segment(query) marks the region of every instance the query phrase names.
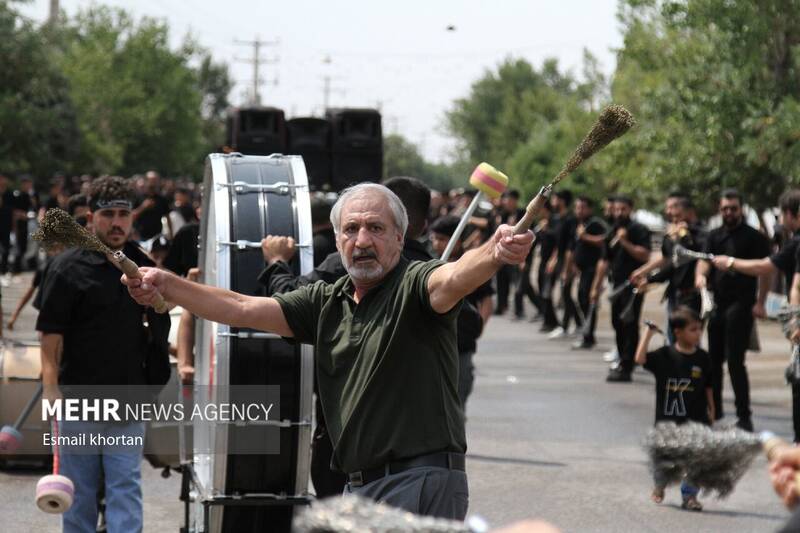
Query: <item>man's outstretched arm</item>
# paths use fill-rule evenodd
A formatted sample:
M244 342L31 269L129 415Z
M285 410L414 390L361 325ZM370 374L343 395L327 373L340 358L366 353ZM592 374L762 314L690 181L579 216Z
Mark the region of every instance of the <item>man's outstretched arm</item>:
M154 268L143 267L139 269L142 279L131 279L123 275L121 280L127 287L132 297L141 305L152 305L159 293L169 302L179 305L202 318L240 328L248 328L275 333L284 337L295 337L288 324L279 303L274 298L255 297L244 295L228 290L192 282L162 270Z
M462 299L488 280L505 264L518 264L524 262L533 241L533 233L529 231L519 235L513 235L513 226L503 225L498 228L493 237L481 246L462 255L458 261L448 263L436 269L428 279L428 290L432 308L439 313L444 313L450 310Z

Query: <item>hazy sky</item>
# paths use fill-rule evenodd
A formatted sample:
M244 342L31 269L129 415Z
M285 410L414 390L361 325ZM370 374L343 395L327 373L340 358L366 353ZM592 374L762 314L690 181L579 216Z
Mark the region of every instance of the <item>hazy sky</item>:
M252 78L252 66L235 58L252 58L253 47L236 45L234 40L279 40L279 45L262 48L262 58L279 60L262 68L265 80L278 80L278 85L264 84L261 89L262 104L284 108L289 118L321 113L326 75L330 80L330 106L380 107L384 117L384 132L399 132L418 144L427 158L434 160L446 159L453 145L443 130L443 116L453 100L467 95L471 83L506 57L522 57L538 66L547 57L556 57L562 66L580 75L582 48L587 47L600 61L604 71L611 74L615 66L614 49L621 47L621 36L616 18L616 0L407 0L392 3L380 0L285 0L280 2L248 0L211 1L143 0L91 2L84 0L61 0L61 9L71 15L95 2L123 7L138 15L167 19L171 29L171 40L176 46L189 31L212 52L216 60L227 62L236 83L230 99L235 105L245 102ZM19 8L29 16L43 21L49 8L49 0L36 0Z

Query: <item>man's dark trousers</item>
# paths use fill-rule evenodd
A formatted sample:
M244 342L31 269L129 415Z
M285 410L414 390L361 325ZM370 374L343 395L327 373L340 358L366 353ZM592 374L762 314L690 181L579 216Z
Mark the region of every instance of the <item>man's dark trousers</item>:
M639 341L639 321L641 314L643 300L641 296L632 293L629 289L625 294L620 296L613 302L611 307L612 319L612 325L615 331L616 343L620 358L620 371L630 374L633 369L635 352ZM623 320L623 312L625 312L631 298L635 299L633 302L632 317L627 321Z
M745 364L745 357L753 326L752 302L718 303L708 325L709 353L712 364L712 383L717 420L723 417L722 393L723 383L723 363L727 360L729 374L734 391L737 416L740 420L750 420L751 416L748 373Z
M590 325L584 329L584 335L583 339L585 343L596 344L595 333L597 313L596 306L591 316L588 316L590 306L590 294L596 270L592 269L581 270L580 273L578 288L578 304L582 312L584 319L590 321Z

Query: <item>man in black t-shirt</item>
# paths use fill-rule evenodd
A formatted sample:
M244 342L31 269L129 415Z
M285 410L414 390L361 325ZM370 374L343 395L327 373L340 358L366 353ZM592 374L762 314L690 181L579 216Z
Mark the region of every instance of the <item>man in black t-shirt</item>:
M497 301L495 314L500 315L504 314L508 307L510 290L512 285L516 279L520 269L515 265L505 265L499 269L495 277L497 286ZM519 191L512 189L503 193L500 208L496 217L496 225L505 224L513 225L524 216L524 210L518 207L519 198L520 196Z
M161 194L161 188L160 175L155 171L147 171L146 178L146 191L145 195L138 199L132 213L134 221L134 227L138 233L138 237L140 241L148 240L162 232L162 217L167 217L168 224L171 229L171 223L168 216L170 209L169 200ZM170 228L169 235L174 234Z
M138 304L120 284L120 272L99 252L73 248L61 253L51 264L41 286L41 306L35 329L41 332L42 381L44 398L52 399L73 386L113 386L123 394L132 392L131 386L148 385L145 361L152 361L148 354L159 357L165 365L168 359L169 316ZM123 437L132 445L122 448L88 444L83 446L60 448L60 473L72 479L75 485L74 504L63 516L64 531L94 531L97 523L97 495L100 487L105 486L108 531L140 531L142 527L142 501L140 475L143 448L144 422L123 419L118 423L63 420L59 422L59 434L69 437L91 434L103 437ZM138 265L152 265L145 253L128 240L131 229L132 194L129 183L121 178L108 177L95 180L90 187L90 219L93 233L111 250L121 250Z
M15 201L13 192L9 186L9 181L7 176L0 174L0 270L0 274L6 274L8 270L8 260L10 252L10 235L13 228L14 212Z
M686 306L700 313L701 309L701 299L694 282L695 261L690 261L677 265L673 264L673 253L677 245L695 251L702 251L705 245L706 234L702 227L689 221L690 200L682 192L673 192L667 198L665 204L665 214L668 222L667 231L662 241L661 256L650 260L631 275L631 282L640 289L649 283L668 282L665 294L667 301L667 317L675 309L681 306ZM670 330L667 334L668 344L673 341Z
M607 378L608 382L630 382L634 356L639 339L639 330L638 326L642 305L642 295L634 292L631 286L624 287L629 281L631 274L649 260L651 247L651 234L647 227L632 220L633 201L629 197L620 195L614 198L613 207L615 224L607 239L603 259L599 262L592 289L591 300L597 302L604 276L608 273L613 289L618 295L611 303L611 315L620 361L619 366L610 370Z
M578 292L578 301L583 319L589 323L581 323L582 337L573 347L577 349L591 349L596 343L594 332L596 325L597 309L591 305L590 300L591 287L596 273L597 265L602 256L604 243L608 228L603 220L592 215L593 203L589 197L579 196L576 200L574 210L576 223L568 238L565 265L566 270L576 269L579 277Z
M28 246L28 217L29 213L38 211L39 203L38 196L33 189L33 181L29 176L25 176L20 181L20 188L13 193L14 197L14 223L16 242L16 251L13 269L14 273L21 273L24 267L23 262Z
M757 278L734 271L737 259L763 259L770 253L770 242L764 235L744 222L741 195L733 189L724 191L719 206L724 225L709 232L704 252L726 257L723 264L716 260L714 266L708 261L702 260L697 262L695 283L699 290L709 285L713 293L716 305L708 326L709 351L713 365L714 381L714 396L717 420L723 416L722 396L723 376L723 364L726 360L734 392L739 427L749 431L753 430L750 405L749 382L745 361L745 357L754 325L754 308L757 314Z
M567 268L567 253L574 234L577 228L577 219L570 211L570 205L572 201L572 193L568 190L559 190L554 193L551 199L551 205L553 209L557 243L556 253L551 256L547 266L548 273L553 276L553 280L561 280L561 301L563 305L564 313L559 327L550 334L548 338L553 339L561 338L567 335L571 320L575 320L577 327L581 326L576 305L572 297L572 285L574 278L574 273L571 268Z

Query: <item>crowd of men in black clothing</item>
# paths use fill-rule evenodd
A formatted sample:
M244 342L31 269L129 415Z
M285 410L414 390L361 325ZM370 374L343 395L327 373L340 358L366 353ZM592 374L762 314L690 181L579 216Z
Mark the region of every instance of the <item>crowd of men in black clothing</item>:
M539 322L539 330L553 339L574 338L573 349L584 350L595 348L598 309L609 304L616 348L605 357L610 363L608 382L631 382L644 297L656 284L667 283L663 292L666 314L685 305L706 319L717 418L724 416L721 399L724 363L728 363L739 427L753 430L745 355L754 338L755 318L765 317L764 304L774 273L783 271L792 303L800 304L799 243L793 232L800 228L800 191L788 191L780 200L782 227L774 235L783 237L779 246L759 230L746 223L744 198L734 190L725 191L720 198L718 224L712 230L701 224L689 195L678 192L669 194L664 204L665 230L660 240L660 255L651 250L659 241L647 226L635 220L633 199L623 195L608 196L602 206L589 196L573 196L567 189L555 190L536 223L534 246L523 264L503 267L492 283L484 285L466 300L458 324L458 346L460 357L459 395L465 407L474 380L472 359L479 338L491 315L511 314L511 320ZM133 236L159 265L185 276L197 264L200 194L194 184L161 179L155 170L131 179L139 196L133 207L134 232ZM441 256L475 193L464 190L444 196L414 178L393 178L383 182L404 201L410 219L404 254L410 259L426 260ZM296 279L288 265L296 250L286 237L266 236L262 244L266 267L260 278L269 296L318 279L333 281L344 274L329 216L333 197L312 194L312 223L315 271L305 278ZM42 204L29 179L21 179L17 190L11 190L7 178L0 176L0 242L6 267L12 223L20 223L16 257L23 257L29 219L53 207L63 207L85 225L88 206L84 190L92 180L54 179L46 201ZM510 189L494 202L486 202L473 214L450 259L484 242L500 224L513 224L523 216L518 192ZM793 387L795 438L800 442L800 376ZM684 251L711 253L714 260L698 260ZM314 471L327 471L327 462L323 453ZM342 480L338 478L328 490L336 493Z
M596 344L595 331L599 306L609 305L616 346L603 356L611 364L606 380L623 384L631 381L645 295L663 298L666 316L680 307L688 307L702 316L707 327L716 420L724 416L722 397L724 366L726 362L734 394L737 425L745 430L753 430L746 352L757 343L756 318L766 318L765 302L769 292L784 292L793 304L800 304L800 275L794 274L800 265L800 239L794 235L800 228L800 190L787 191L779 200L780 221L769 238L765 229L748 225L744 198L731 188L720 195L717 214L707 226L700 222L690 196L680 191L669 193L664 206L665 229L656 233L634 218L634 200L624 195L608 195L602 208L585 195L574 198L567 189L554 192L535 228L534 247L523 265L503 268L494 279L497 296L493 314L506 314L513 294L513 321L526 319L524 301L528 300L533 311L530 322L541 322L539 330L553 339L574 338L573 349L592 349ZM471 219L463 242L477 246L499 223L513 223L522 216L518 192L511 190ZM463 213L471 198L469 193L446 198L434 193L431 221L445 213L457 216ZM800 442L800 375L793 387L795 441ZM669 327L664 327L667 344L674 341ZM796 331L793 342L800 342L800 329ZM708 259L698 259L697 253L708 254ZM780 272L784 275L774 280L772 275ZM665 283L663 291L654 288Z

